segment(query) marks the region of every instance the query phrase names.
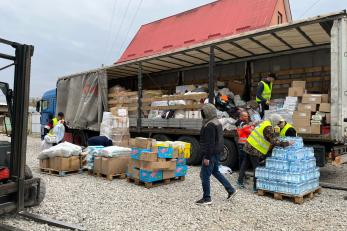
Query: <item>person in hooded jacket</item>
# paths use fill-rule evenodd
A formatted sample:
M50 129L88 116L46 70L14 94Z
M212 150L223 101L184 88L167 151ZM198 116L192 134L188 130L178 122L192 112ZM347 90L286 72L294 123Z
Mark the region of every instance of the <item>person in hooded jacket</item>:
M264 121L257 126L251 133L248 138L243 150L249 157L250 162L254 171L260 164L261 158L266 158L272 147L277 146L286 147L292 144L288 142L284 142L280 141L274 130L275 127L280 125L283 119L280 115L276 114L272 114L269 119ZM256 177L254 176L253 188L253 192L256 192Z
M222 125L217 118L217 110L214 105L210 104L205 104L202 109L201 113L203 118L203 125L200 132L200 148L203 158L200 175L202 183L203 193L203 198L197 201L196 200L196 204L203 205L211 204L210 185L210 176L212 175L223 185L226 190L228 194L227 198L230 199L236 194L236 190L232 187L228 180L220 173L219 168L220 153L224 150L224 141Z

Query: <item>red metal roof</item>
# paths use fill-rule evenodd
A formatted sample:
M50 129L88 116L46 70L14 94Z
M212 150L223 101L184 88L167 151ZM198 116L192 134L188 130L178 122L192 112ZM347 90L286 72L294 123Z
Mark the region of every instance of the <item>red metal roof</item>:
M271 20L278 0L220 0L203 6L147 24L141 26L138 32L120 58L117 62L122 62L140 58L195 44L205 41L260 28L270 26Z

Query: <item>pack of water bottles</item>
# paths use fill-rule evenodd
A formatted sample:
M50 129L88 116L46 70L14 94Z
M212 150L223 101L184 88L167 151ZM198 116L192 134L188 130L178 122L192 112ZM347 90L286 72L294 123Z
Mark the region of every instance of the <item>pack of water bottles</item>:
M258 167L256 170L255 175L257 179L257 189L261 189L269 191L295 195L299 195L312 190L319 186L319 179L320 175L319 168L316 167L316 161L313 148L309 147L304 147L302 137L286 137L281 140L286 141L293 143L293 144L285 148L277 147L273 148L272 157L267 158L265 167Z

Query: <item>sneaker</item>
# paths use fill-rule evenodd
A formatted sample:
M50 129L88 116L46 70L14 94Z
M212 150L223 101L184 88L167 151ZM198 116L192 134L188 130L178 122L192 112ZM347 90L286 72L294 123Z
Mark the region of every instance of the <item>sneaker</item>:
M238 190L235 190L231 192L228 192L228 196L227 199L233 199L238 192Z
M244 189L245 187L244 183L242 183L238 181L237 180L237 185L240 189Z
M207 199L203 198L195 202L197 205L211 205L212 203L211 198L205 198Z

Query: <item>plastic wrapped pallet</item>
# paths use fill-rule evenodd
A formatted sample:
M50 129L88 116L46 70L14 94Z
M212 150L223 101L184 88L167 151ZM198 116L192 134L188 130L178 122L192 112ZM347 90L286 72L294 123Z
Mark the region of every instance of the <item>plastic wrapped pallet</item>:
M86 150L87 154L86 161L86 165L83 167L86 168L89 170L93 170L94 166L94 162L95 158L96 157L101 155L100 152L104 147L105 146L89 146Z
M126 148L117 146L109 146L111 147L106 147L104 148L100 151L100 155L106 157L126 156L130 156L131 154L131 150L130 148Z
M68 142L64 142L62 143L61 143L48 149L42 151L38 157L38 159L44 159L56 157L64 157L77 156L81 154L82 150L82 148L81 147Z

